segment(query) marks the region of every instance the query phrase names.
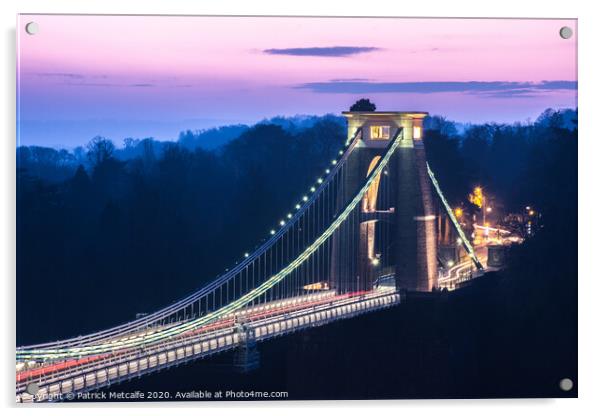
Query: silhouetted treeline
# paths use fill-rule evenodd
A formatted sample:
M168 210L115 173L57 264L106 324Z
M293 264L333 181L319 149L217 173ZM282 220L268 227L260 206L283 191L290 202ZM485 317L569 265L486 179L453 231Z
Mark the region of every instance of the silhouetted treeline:
M22 344L73 335L73 330L83 333L133 318L137 312L149 312L202 286L259 244L286 211L291 209L341 147L346 137L340 121L327 118L315 121L311 127L291 132L277 125L262 123L247 129L237 138L216 151L189 150L184 143L158 143L148 139L126 146L139 152L124 160L117 157L115 146L107 139L96 137L88 144L80 164L73 167L76 156L69 152L34 148L18 148L17 192L18 343Z
M61 338L102 328L133 318L137 312L150 312L205 284L253 249L308 188L346 139L346 130L339 117L309 118L297 125L286 119L273 119L242 130L239 136L213 151L197 146L201 132L183 132L178 142L126 139L121 150L100 136L73 152L35 147L22 147L17 150L17 297L17 343L22 344ZM533 204L543 213L547 231L552 232L555 223L571 236L576 222L576 129L567 128L566 113L547 111L532 125L475 125L462 129L440 117L427 119L425 134L428 158L452 204L465 199L473 184L482 184L509 207Z
M511 249L508 268L458 294L457 300L446 314L453 322L449 323L455 342L464 346L455 350L453 360L457 362L463 376L455 379L459 387L470 393L485 396L525 396L532 397L576 395L576 388L568 394L558 389L559 380L567 377L577 382L577 308L578 258L577 212L578 166L577 113L572 111L557 112L547 109L533 125L486 125L470 127L460 136L451 124L439 118L425 134L429 159L448 193L456 202L462 200L476 183L483 185L508 209L521 210L527 204L534 206L542 215L544 225L533 237Z
M539 211L554 209L555 204L549 199L558 191L554 179L566 182L565 171L571 166L554 166L556 159L564 152L576 149L577 127L577 113L572 110L555 111L548 109L533 123L525 124L487 124L462 126L462 133L458 131L456 124L438 116L426 118L425 127L425 143L429 161L450 202L454 205L466 200L474 186L483 186L488 197L494 199L496 207L504 207L506 211L520 211L526 204L535 206ZM575 160L567 159L563 163L574 163L576 169L576 155L570 155Z
M87 156L89 149L81 145L71 151L34 145L31 146L18 146L17 151L18 168L27 170L31 174L50 182L61 182L74 174L79 165L83 165L88 171L92 167ZM198 148L205 150L218 150L250 129L250 125L236 124L205 129L181 131L175 142L192 152ZM128 137L123 139L122 146L114 149L112 154L114 158L125 161L137 158L145 158L151 153L157 158L162 156L165 149L173 144L173 141L158 141L151 137L143 138L136 138ZM276 125L281 127L290 134L297 134L304 130L312 127L318 122L329 122L343 127L346 121L343 117L328 114L323 116L299 115L288 117L279 116L263 120L256 125Z

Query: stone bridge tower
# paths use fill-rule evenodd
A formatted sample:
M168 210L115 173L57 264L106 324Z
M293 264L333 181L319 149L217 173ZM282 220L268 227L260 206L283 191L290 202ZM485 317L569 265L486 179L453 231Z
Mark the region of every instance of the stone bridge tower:
M378 220L392 222L394 231L390 237L394 253L395 282L398 289L414 291L431 291L437 284L437 234L435 205L430 182L427 174L425 152L422 140L423 120L429 113L423 112L342 112L347 119L348 140L352 140L357 130L361 128L361 139L349 157L345 178L344 195L339 195L341 201L347 201L363 184L368 173L373 169L398 130L401 128L402 142L389 163L387 172L394 185L394 195L390 207L381 207L377 209L380 179L375 180L361 204L362 219L351 240L359 242L350 255L356 258L346 258L337 252L337 243L333 247L330 285L341 294L355 289L370 290L376 277L371 265L374 260L375 231Z

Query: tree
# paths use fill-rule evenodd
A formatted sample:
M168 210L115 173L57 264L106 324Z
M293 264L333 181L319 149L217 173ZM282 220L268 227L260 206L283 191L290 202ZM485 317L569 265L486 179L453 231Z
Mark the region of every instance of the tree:
M97 166L104 162L112 157L115 147L113 143L108 139L101 136L95 136L87 145L87 155L89 160L93 166Z
M447 120L444 116L434 115L432 116L427 116L424 120L424 130L430 130L437 131L441 135L450 137L455 136L458 134L457 128L453 122Z
M89 187L90 183L89 177L84 167L80 164L77 169L74 176L71 180L71 185L72 189L76 192L81 192Z
M86 162L87 154L86 156L86 151L83 146L77 146L73 151L73 155L77 164L85 164Z
M362 98L350 107L350 111L375 111L376 109L376 105L369 100L370 99Z
M140 139L136 139L129 137L123 139L123 144L125 149L133 149L140 143Z

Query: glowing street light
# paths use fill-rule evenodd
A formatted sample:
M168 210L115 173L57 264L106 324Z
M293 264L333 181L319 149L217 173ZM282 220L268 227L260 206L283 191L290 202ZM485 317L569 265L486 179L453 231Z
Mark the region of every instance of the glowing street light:
M380 260L378 258L374 258L371 260L371 264L374 266L378 266L380 264Z
M478 186L477 186L469 196L469 201L473 204L477 206L478 208L482 208L484 204L484 198L483 191L482 187Z
M455 208L454 213L454 214L458 219L462 217L463 213L463 212L462 208L458 207L459 208Z

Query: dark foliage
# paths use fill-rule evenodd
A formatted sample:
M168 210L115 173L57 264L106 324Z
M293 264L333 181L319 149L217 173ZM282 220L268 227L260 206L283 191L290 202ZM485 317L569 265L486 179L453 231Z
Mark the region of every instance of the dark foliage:
M18 222L18 343L23 344L83 333L131 319L138 312L149 312L203 285L260 243L260 240L315 178L344 142L345 134L339 121L326 118L314 122L311 127L292 133L277 125L261 124L244 131L242 135L217 151L191 150L179 143L163 143L159 150L151 139L127 144L136 150L130 159L117 159L111 142L99 136L90 142L87 156L78 166L72 153L41 148L19 148L17 155L19 159L17 198Z
M250 128L245 125L232 125L230 126L226 126L203 130L192 131L188 130L180 133L178 140L178 143L189 150L193 150L200 147L209 150L217 148L240 136L244 132Z
M283 123L259 123L214 152L182 143L160 144L149 139L126 144L130 157L119 159L109 144L97 137L86 155L33 147L18 149L17 226L17 344L28 344L85 333L133 318L136 312L149 312L200 287L255 247L279 218L304 191L344 141L344 130L338 120L324 119L304 129L290 129ZM460 203L477 183L481 185L510 211L531 204L542 214L544 228L524 244L512 251L510 268L465 290L454 293L438 307L405 305L400 315L370 319L371 336L356 348L358 354L371 351L359 373L365 381L374 373L379 376L337 392L334 397L416 397L550 395L560 377L576 377L577 270L577 134L575 113L547 111L533 124L524 125L487 124L468 127L459 132L455 124L437 116L426 120L424 138L429 161L451 203ZM327 380L320 368L338 368L337 377L356 356L351 349L342 359L339 353L352 342L343 335L368 329L360 320L346 324L350 328L332 337L307 356L329 359L307 369L307 376ZM388 354L402 354L397 368ZM390 380L384 387L378 384L382 373ZM508 387L518 376L523 381ZM400 331L388 330L398 324ZM378 336L383 343L372 342Z
M576 113L571 110L558 111L546 110L534 124L521 125L489 124L467 126L462 135L458 133L455 124L438 116L426 118L424 139L429 161L444 189L447 197L452 205L460 204L476 185L483 186L486 192L508 211L518 210L526 204L535 205L542 209L551 207L550 195L556 195L557 190L544 188L545 186L556 187L556 182L545 182L544 174L557 175L560 181L572 180L571 176L565 176L565 171L553 166L559 147L568 151L565 146L576 145ZM569 169L565 160L563 169ZM576 154L573 161L576 169Z
M351 106L349 111L375 111L377 106L368 99L363 98L361 99L360 99L355 103Z
M558 387L559 380L566 377L577 380L577 183L577 153L578 149L576 113L571 111L557 112L548 110L532 125L488 125L471 127L461 136L443 134L440 129L426 130L425 137L429 160L453 203L463 200L477 182L483 185L511 210L519 210L527 204L534 206L542 213L543 226L535 236L511 251L509 267L491 278L459 293L445 314L453 336L450 342L456 355L453 359L463 365L455 379L462 396L529 397L563 396ZM569 395L576 396L576 388Z

